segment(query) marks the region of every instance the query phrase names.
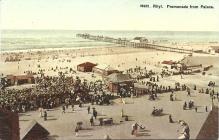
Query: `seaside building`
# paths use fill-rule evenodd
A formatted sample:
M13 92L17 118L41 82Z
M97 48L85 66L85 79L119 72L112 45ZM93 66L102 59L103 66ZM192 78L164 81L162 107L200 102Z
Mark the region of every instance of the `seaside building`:
M163 61L162 64L171 65L175 63L171 60L169 61Z
M167 61L166 60L161 63L163 67L168 69L172 69L176 63L171 60Z
M133 87L133 78L132 80L129 74L115 73L114 73L109 75L106 78L106 82L109 88L109 91L116 93L118 93L119 92L121 87L126 88Z
M20 135L19 130L20 132L19 125L19 121L18 114L16 113L1 109L0 110L0 140L18 140L20 139Z
M83 72L92 72L93 68L93 67L98 66L96 64L89 62L84 62L86 63L82 63L78 65L77 66L77 70Z
M177 63L171 60L167 61L166 60L161 63L164 69L165 68L166 68L170 70L171 69L179 69L180 70L182 65L179 63Z
M17 85L28 84L34 84L35 83L35 79L33 75L7 75L7 82L9 86Z
M147 39L144 37L136 37L130 42L137 43L148 43L148 39Z
M50 134L47 129L44 128L44 127L34 120L30 123L30 124L24 131L22 134L24 135L21 136L21 140L37 140L44 139L48 139L49 134Z
M113 73L119 73L119 71L109 66L110 65L100 64L102 65L98 65L94 67L93 68L93 72L100 74L103 76L107 76Z
M211 46L210 49L211 47L210 51L214 53L219 53L219 46Z
M147 94L149 91L148 87L145 85L140 84L138 83L134 83L134 93L135 93L137 97L143 95Z

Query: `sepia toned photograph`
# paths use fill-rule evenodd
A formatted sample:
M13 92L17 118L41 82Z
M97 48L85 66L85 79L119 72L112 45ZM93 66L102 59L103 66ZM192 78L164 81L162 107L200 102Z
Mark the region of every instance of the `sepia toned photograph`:
M0 0L0 140L69 140L88 139L93 140L100 139L104 140L133 139L165 139L170 140L175 139L188 140L192 139L203 140L218 140L219 73L219 0L204 1L200 0L191 1L187 0Z

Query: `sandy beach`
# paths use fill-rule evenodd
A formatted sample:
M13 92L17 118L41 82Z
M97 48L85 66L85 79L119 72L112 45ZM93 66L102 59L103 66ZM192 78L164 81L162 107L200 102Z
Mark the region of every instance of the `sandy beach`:
M122 70L126 69L130 67L141 65L148 65L152 67L158 66L158 63L166 60L170 60L177 61L182 59L185 55L185 54L166 52L150 50L150 49L131 48L127 47L104 47L100 48L87 48L81 49L83 48L77 49L56 50L52 51L50 50L31 52L7 53L3 53L1 56L1 63L0 61L1 68L0 73L6 74L24 74L24 71L31 71L36 72L40 69L44 69L48 75L52 74L53 75L58 73L56 72L52 72L51 69L56 67L63 68L70 67L76 70L76 66L79 64L87 61L99 64L104 64L109 65L117 69ZM5 62L6 58L11 56L16 57L22 61L9 62ZM40 68L36 67L40 64ZM138 59L136 62L136 58ZM7 68L10 67L10 69Z
M148 101L148 94L139 98L133 99L129 98L125 99L127 104L118 103L118 100L113 100L114 104L110 106L102 106L94 105L93 107L97 108L100 116L104 115L108 117L113 117L116 125L110 126L98 126L89 128L89 116L85 115L87 103L83 108L76 107L75 111L68 110L65 115L60 114L62 109L59 107L54 109L48 110L48 120L50 121L44 122L38 115L38 111L33 111L19 114L19 120L21 131L21 136L24 135L27 127L31 121L35 120L48 130L52 139L64 139L68 140L76 138L81 139L101 139L105 133L116 139L120 138L131 139L157 139L166 138L175 139L179 135L176 131L180 125L176 123L172 125L166 122L168 116L163 116L160 118L154 118L149 115L153 106L161 107L165 107L165 113L173 115L175 120L182 119L189 123L191 131L191 138L196 138L209 113L204 113L204 107L206 106L210 109L212 106L209 95L202 94L198 94L197 91L192 90L192 97L187 97L184 91L177 92L177 97L179 101L166 105L170 93L162 95L158 95L159 100L154 102ZM192 57L187 54L138 48L120 47L115 47L89 48L54 50L48 50L28 52L21 52L5 53L1 54L0 71L3 75L24 75L28 71L36 74L36 76L41 69L47 76L58 76L58 72L62 72L66 75L76 78L76 76L89 81L103 80L102 76L96 73L86 73L77 71L77 65L84 62L91 62L97 64L104 64L124 72L128 69L138 67L147 67L148 70L152 69L156 74L160 73L163 67L160 62L167 61L175 61L177 62L182 60L189 65L197 65L202 64L203 66L214 65L204 76L200 73L188 75L184 75L183 78L179 75L174 75L162 78L159 82L162 85L174 87L177 82L185 84L192 89L196 85L199 90L207 87L209 81L213 81L217 84L219 83L218 73L218 55L202 54L193 54ZM180 109L184 101L188 101L193 99L201 112L202 113L195 113L193 109L185 114ZM140 132L138 137L131 136L129 133L131 125L135 122L137 122L145 126L147 132ZM75 137L72 131L73 131L76 121L83 121L84 123L85 130L81 131L79 137ZM122 107L133 120L127 123L120 121L119 113ZM21 61L5 62L7 57L16 57ZM21 86L10 87L12 88L27 88L26 84ZM215 92L218 92L218 85L214 87ZM218 106L218 101L214 100L214 105ZM74 71L74 73L68 71L71 67ZM163 125L167 126L168 128L163 129ZM92 74L96 75L92 78ZM126 129L123 133L122 129Z

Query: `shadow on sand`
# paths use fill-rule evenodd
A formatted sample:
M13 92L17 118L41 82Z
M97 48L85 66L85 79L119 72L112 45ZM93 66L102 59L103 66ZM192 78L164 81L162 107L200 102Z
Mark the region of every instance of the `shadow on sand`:
M20 119L22 120L18 120L21 121L30 121L26 119Z
M152 132L150 130L142 129L144 130L139 130L139 132Z
M159 117L169 115L171 115L166 113L162 113L159 115L151 115L154 117Z
M53 121L58 119L56 118L50 118L52 119L47 119L47 121Z
M173 100L176 101L183 101L180 99L175 99L177 100Z
M80 135L77 137L89 137L93 136L88 134L86 135Z
M56 140L56 138L60 137L57 135L50 135L50 137L49 135L47 139L50 140Z
M152 136L150 134L146 133L139 133L135 136L139 137L146 136Z
M93 130L93 128L82 128L82 130ZM97 126L99 126L98 124ZM95 125L94 124L94 126L95 126Z
M32 116L30 114L20 113L19 112L19 116Z
M65 112L68 113L76 113L72 111L70 112Z

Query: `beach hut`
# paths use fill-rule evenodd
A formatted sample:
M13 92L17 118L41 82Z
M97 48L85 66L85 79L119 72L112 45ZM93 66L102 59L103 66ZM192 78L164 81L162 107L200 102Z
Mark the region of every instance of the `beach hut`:
M18 114L13 112L2 109L0 109L0 140L19 140L20 136L19 121Z
M133 78L132 80L129 74L115 73L113 73L106 77L105 81L107 84L109 88L109 91L116 93L118 93L121 87L128 88L133 86Z
M34 84L35 82L34 76L30 74L28 75L8 75L6 76L7 82L10 86L16 85L29 84Z
M84 62L86 63L82 63L78 65L77 66L77 70L83 72L92 72L93 67L97 66L96 65L96 64L89 62Z
M134 91L137 97L138 96L139 96L147 94L149 91L149 90L148 86L137 83L134 83Z
M23 135L21 136L21 140L37 140L44 139L48 139L49 134L50 134L47 129L44 128L44 127L34 120L33 120L25 130L24 129L22 133Z
M93 68L93 72L100 74L103 76L107 76L113 73L119 73L119 71L111 67L109 66L111 65L100 64L102 65L98 65Z
M172 69L176 69L180 70L182 66L182 64L177 62L175 62L171 60L167 61L164 61L161 63L163 67L163 68Z
M215 53L219 53L219 46L211 46L209 47L213 50L211 52Z

